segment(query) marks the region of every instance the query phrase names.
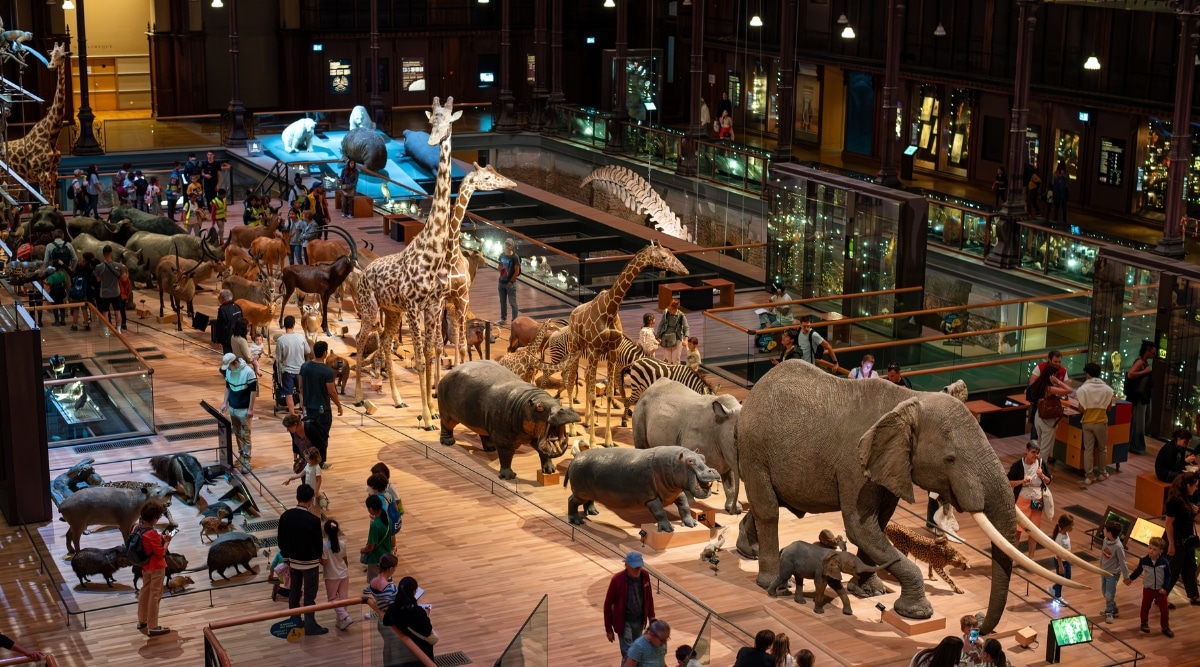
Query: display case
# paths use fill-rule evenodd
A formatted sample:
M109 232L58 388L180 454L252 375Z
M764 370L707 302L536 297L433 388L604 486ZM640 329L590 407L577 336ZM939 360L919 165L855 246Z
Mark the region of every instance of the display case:
M774 167L768 187L768 277L799 298L812 298L924 285L925 244L927 206L924 197L793 164ZM831 302L828 306L848 318L915 310L922 305L919 292L859 298L847 303ZM887 320L892 327L898 318Z
M821 115L821 83L816 65L798 65L794 90L796 100L795 113L795 140L815 143L819 142L819 134Z
M605 99L616 99L615 91L618 67L625 67L625 107L629 118L644 121L658 120L650 118L648 109L661 106L660 94L662 89L662 49L628 49L622 63L617 60L615 50L607 50L603 52L605 80L602 89Z
M947 116L947 130L948 136L945 151L945 164L946 170L961 176L966 176L969 163L971 118L973 109L972 92L968 89L952 88L950 94L950 101Z
M1167 186L1169 179L1168 171L1171 140L1171 123L1151 116L1139 131L1135 191L1132 209L1134 213L1149 219L1161 221L1165 215ZM1193 141L1189 172L1186 179L1184 195L1188 208L1188 215L1193 216L1200 203L1200 142ZM1192 124L1193 137L1200 131L1200 125Z
M1056 133L1055 144L1055 169L1059 164L1064 166L1069 179L1073 181L1078 178L1079 173L1081 135L1076 131L1058 129Z
M915 91L911 108L914 112L910 140L910 144L918 149L914 158L915 164L925 169L934 170L937 166L937 155L939 147L940 110L941 106L938 86L930 84L920 85Z

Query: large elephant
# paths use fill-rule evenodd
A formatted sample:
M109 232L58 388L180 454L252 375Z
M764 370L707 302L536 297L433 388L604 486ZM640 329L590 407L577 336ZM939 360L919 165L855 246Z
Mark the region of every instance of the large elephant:
M778 518L781 506L801 517L806 513L841 511L848 539L859 547L859 554L868 565L891 563L886 569L901 583L902 593L892 606L898 614L916 619L932 616L921 570L897 551L883 533L900 499L915 502L913 484L939 494L939 502L971 515L993 542L991 589L988 608L981 631L991 632L1005 609L1013 559L1037 575L1070 587L1087 588L1043 569L1013 546L1018 518L1006 473L982 430L961 400L948 393L917 392L886 382L858 382L836 378L803 361L789 360L773 368L756 384L745 399L738 426L739 464L759 542L759 586L768 587L779 574ZM1052 551L1089 570L1104 572L1061 549L1054 550L1053 540L1037 529L1031 533Z

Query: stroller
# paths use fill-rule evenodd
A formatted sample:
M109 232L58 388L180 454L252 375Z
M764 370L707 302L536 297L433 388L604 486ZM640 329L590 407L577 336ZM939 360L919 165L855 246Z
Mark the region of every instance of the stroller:
M288 408L285 398L283 394L282 379L283 375L277 359L273 361L272 372L272 392L274 399L272 411L272 416L278 416L281 412L286 413ZM299 405L299 399L298 395L294 394L294 402Z

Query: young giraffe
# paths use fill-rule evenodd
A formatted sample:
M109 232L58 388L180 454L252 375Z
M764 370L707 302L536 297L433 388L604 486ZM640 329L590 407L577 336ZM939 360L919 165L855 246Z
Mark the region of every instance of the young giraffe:
M582 356L587 364L585 383L586 409L584 420L588 425L588 446L594 446L596 418L595 408L596 398L595 384L598 364L601 358L606 359L609 374L616 366L616 353L623 337L618 319L619 309L624 297L637 275L645 268L649 266L683 275L690 273L669 250L653 242L639 251L618 276L613 286L600 292L593 300L575 308L568 318L568 347L569 367L574 367ZM610 415L607 405L611 404L614 384L620 381L620 377L610 377L605 392L606 404L605 447L613 446Z
M49 68L57 70L58 77L54 97L46 113L25 136L7 142L6 148L8 164L15 172L32 185L38 184L42 194L52 206L55 199L58 166L62 156L57 147L58 138L62 128L65 104L67 79L69 69L64 45L56 44L50 54Z
M450 247L451 256L450 263L451 268L449 293L446 298L446 305L454 309L453 322L456 334L455 359L456 364L467 362L466 326L471 284L473 280L473 273L469 262L462 252L459 234L470 200L476 190L489 191L515 188L517 183L499 174L491 165L482 168L475 162L475 170L465 176L461 182L456 199L451 222L452 236Z
M428 145L440 145L436 184L429 215L424 228L401 252L380 258L367 266L359 283L358 301L362 308L360 333L372 330L382 314L384 323L382 335L385 342L395 339L402 322L402 313L407 317L414 341L414 363L419 375L422 405L421 424L427 430L433 430L432 379L436 359L433 355L434 336L439 332L438 322L449 285L450 240L458 235L451 227L450 189L451 173L451 125L463 112L452 112L453 97L448 97L444 107L435 96L431 112L425 112L432 125ZM389 357L389 383L394 406L404 407L396 383L396 376ZM356 379L356 402L363 401L360 364ZM372 335L381 335L376 327Z

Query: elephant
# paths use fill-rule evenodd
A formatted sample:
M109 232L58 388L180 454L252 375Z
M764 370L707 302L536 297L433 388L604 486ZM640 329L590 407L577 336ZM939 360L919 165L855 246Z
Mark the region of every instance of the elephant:
M667 378L659 378L643 393L633 411L633 439L635 448L642 448L677 445L702 453L709 466L720 474L725 495L725 513L733 515L740 514L738 462L735 438L741 404L731 395L707 396L698 394L683 384Z
M775 597L781 592L787 592L788 581L794 576L796 580L795 602L805 604L803 589L804 578L812 579L815 585L814 610L816 614L824 614L826 584L832 588L842 601L842 614L853 615L847 592L841 581L842 574L849 574L863 581L888 566L868 566L859 558L847 552L801 541L796 541L781 551L779 558L779 574L767 588L769 596Z
M1036 564L1013 545L1017 523L1054 553L1091 572L1105 572L1061 548L1016 510L1006 473L983 431L959 397L948 393L918 392L886 382L855 382L835 377L802 360L788 360L771 369L747 394L739 420L737 444L740 470L758 540L758 586L768 587L779 575L778 519L781 506L800 517L809 512L841 512L848 540L859 547L859 554L867 565L890 563L886 570L901 583L901 594L892 607L899 615L919 619L931 617L933 608L924 594L923 572L890 544L883 531L901 499L914 503L914 484L939 494L939 502L971 515L993 543L990 599L980 632L993 631L1005 609L1013 560L1036 575L1073 588L1088 588L1079 582L1064 579ZM879 586L875 577L867 586Z

